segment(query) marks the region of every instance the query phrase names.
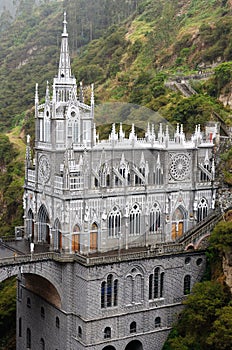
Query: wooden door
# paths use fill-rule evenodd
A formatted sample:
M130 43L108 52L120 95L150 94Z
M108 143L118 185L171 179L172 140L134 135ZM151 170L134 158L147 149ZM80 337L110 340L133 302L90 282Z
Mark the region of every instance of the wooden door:
M98 233L96 232L90 232L90 251L96 251L97 249L97 243Z
M178 237L181 237L183 234L183 222L179 222L178 225L178 233L177 231Z
M176 238L176 223L172 223L172 239L175 240Z
M79 234L73 234L72 237L72 250L73 252L80 251L80 243Z

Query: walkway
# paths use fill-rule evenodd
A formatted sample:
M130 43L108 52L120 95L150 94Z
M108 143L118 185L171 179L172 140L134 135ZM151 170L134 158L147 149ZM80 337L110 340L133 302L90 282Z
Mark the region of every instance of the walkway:
M187 232L175 242L163 243L156 244L155 246L143 247L136 247L128 249L118 249L108 252L97 253L86 255L75 253L63 253L46 251L44 252L38 251L44 249L43 245L35 245L35 253L32 254L28 253L28 249L24 252L15 250L8 243L1 241L0 244L0 267L17 265L32 264L39 261L46 261L51 260L62 263L69 262L78 262L86 266L92 266L100 264L106 264L120 261L120 262L154 257L162 255L177 254L184 252L190 246L195 249L199 248L199 244L204 238L209 236L215 226L222 218L222 214L216 211L211 215ZM8 249L12 252L8 255L2 255L1 252L3 248ZM28 242L24 240L24 244L28 245ZM21 246L24 245L22 241Z

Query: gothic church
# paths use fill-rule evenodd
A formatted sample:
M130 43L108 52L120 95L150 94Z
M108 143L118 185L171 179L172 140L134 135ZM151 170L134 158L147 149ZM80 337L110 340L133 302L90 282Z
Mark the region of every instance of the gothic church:
M32 153L29 135L27 141L24 193L24 215L25 235L29 241L39 245L45 245L61 256L70 257L70 262L57 262L57 268L62 269L62 276L55 286L45 279L33 276L19 280L17 308L17 349L82 350L160 350L177 315L182 309L182 301L191 290L193 284L201 278L205 267L205 257L202 251L179 250L178 240L214 210L216 193L213 185L215 176L214 153L215 128L208 129L203 133L198 125L190 139L186 138L182 125L177 125L175 132L171 136L168 127L149 125L143 139L138 138L133 124L127 138L122 123L118 133L114 124L108 139L99 141L94 120L94 87L92 86L90 106L84 103L82 85L77 88L76 80L71 71L66 17L65 13L64 18L58 74L54 79L51 93L47 83L44 103L39 104L38 85L35 94L35 144Z

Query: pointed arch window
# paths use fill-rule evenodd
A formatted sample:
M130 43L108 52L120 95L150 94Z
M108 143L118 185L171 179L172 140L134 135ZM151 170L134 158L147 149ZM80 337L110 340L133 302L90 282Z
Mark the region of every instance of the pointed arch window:
M27 297L27 307L30 308L31 308L31 301L30 297Z
M33 213L31 209L29 209L28 214L28 218L26 227L27 229L27 236L33 243L34 237L34 217Z
M78 326L78 337L81 338L82 338L82 330L81 326Z
M59 143L63 143L64 141L64 121L62 120L57 120L56 123L56 142Z
M129 217L130 227L130 235L138 235L140 234L141 218L141 211L138 204L135 204L131 210L130 213Z
M137 325L135 321L133 321L132 323L131 321L130 328L130 333L136 333L137 331Z
M80 227L77 223L73 228L72 241L72 250L73 252L77 252L80 251Z
M54 249L56 250L60 250L62 247L62 240L61 225L59 220L58 217L55 221L54 226Z
M190 275L186 275L184 278L184 291L183 289L184 295L186 295L190 294L191 288L191 277Z
M45 342L43 338L41 338L40 342L41 350L45 350Z
M104 187L109 187L111 182L111 179L109 170L107 165L105 164L104 164L101 169L100 172L99 176L100 174L101 186Z
M42 205L39 210L38 215L38 241L42 241L48 243L49 245L50 241L50 233L49 222L49 218L48 213L45 206L43 205Z
M46 142L50 142L51 140L51 134L50 123L50 119L49 119L46 117L45 116L44 123L44 141Z
M155 267L154 273L150 274L149 279L149 300L157 299L158 298L162 298L164 293L164 272L161 272L161 270L158 266L156 269Z
M150 212L150 220L149 231L150 233L154 233L158 232L161 227L161 211L159 205L156 203L155 203L152 208Z
M111 337L111 328L110 327L106 327L104 330L104 339L110 339Z
M74 122L73 129L73 135L74 143L78 143L79 141L79 121L75 120Z
M125 282L125 304L128 305L135 304L139 304L143 303L144 297L144 277L140 271L134 268L133 268L130 275L127 276Z
M112 274L109 274L107 277L106 281L103 281L101 284L101 308L107 308L115 306L119 305L118 304L118 279L114 279Z
M154 166L153 181L155 185L162 185L163 183L163 169L162 169L160 164L156 164L158 165L155 168Z
M199 203L198 205L197 212L197 221L199 222L206 218L208 214L208 204L205 198L202 198Z
M95 222L91 225L90 238L90 251L96 251L98 247L98 226L96 222Z
M160 317L156 317L155 320L155 328L160 328L161 326L161 318Z
M26 333L26 341L27 349L31 349L31 331L28 327Z
M116 207L114 207L112 211L110 213L108 219L108 223L109 237L117 237L120 235L121 229L121 214L118 208Z
M68 140L76 144L80 142L80 123L78 118L77 120L76 114L73 110L71 113L72 119L69 120L67 126L67 136Z

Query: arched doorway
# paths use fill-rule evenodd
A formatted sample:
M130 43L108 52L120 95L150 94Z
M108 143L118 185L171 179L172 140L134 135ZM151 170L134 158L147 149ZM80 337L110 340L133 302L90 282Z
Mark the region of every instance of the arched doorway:
M101 350L116 350L115 347L114 347L110 345L105 347Z
M60 250L62 247L62 240L61 225L59 220L58 217L55 221L54 226L54 249L56 250Z
M90 237L90 251L96 251L98 246L98 226L95 221L91 226Z
M183 207L179 206L175 211L172 218L172 239L174 240L178 238L179 237L181 237L186 230L186 213Z
M72 240L72 250L73 252L80 251L80 226L77 224L76 224L73 229Z
M27 237L31 240L32 243L34 240L34 217L33 213L31 209L29 209L27 217L26 226Z
M128 344L125 349L126 350L143 350L143 346L141 342L137 340L134 340L129 343Z
M41 205L41 206L38 213L38 241L46 242L46 243L50 244L50 235L49 222L49 218L46 207L43 205Z

